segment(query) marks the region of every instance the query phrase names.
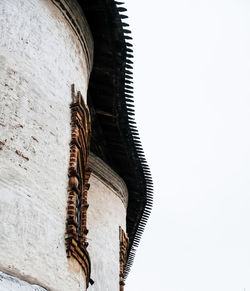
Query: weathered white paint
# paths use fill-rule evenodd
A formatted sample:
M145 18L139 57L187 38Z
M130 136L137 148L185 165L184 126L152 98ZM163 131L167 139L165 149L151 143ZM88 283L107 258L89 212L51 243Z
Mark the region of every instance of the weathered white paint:
M119 267L120 269L119 254L120 249L119 242L119 225L126 231L126 208L122 200L108 184L98 176L92 173L90 180L90 189L88 192L88 201L89 205L88 212L87 223L89 231L88 236L89 245L88 250L90 255L92 268L91 278L95 281L94 285L89 287L88 290L93 291L119 291Z
M47 290L37 285L33 285L26 282L15 277L9 275L2 272L0 272L0 291L18 291L45 291Z
M85 56L82 47L71 26L58 8L49 0L0 0L0 7L0 150L0 222L0 270L29 282L40 285L53 291L85 290L85 277L78 263L73 259L66 259L64 236L65 227L67 192L67 174L69 154L70 128L70 114L69 105L71 101L71 83L75 84L85 98L89 73L87 69Z
M89 165L92 170L95 176L99 177L102 182L108 187L112 189L115 194L116 195L120 198L123 203L125 208L127 208L128 202L128 190L124 180L101 159L94 154L90 152L89 161Z

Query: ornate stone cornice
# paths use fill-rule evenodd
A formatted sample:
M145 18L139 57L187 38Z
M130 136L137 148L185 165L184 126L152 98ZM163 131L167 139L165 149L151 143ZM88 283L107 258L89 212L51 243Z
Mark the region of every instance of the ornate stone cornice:
M86 57L87 64L88 68L88 75L91 72L93 64L93 40L92 35L87 22L84 16L84 14L77 0L52 0L52 1L58 8L62 13L71 26L73 30L76 34L81 44Z
M92 153L90 153L89 160L89 165L92 171L92 175L96 176L105 183L108 187L112 189L115 193L121 200L125 207L126 208L127 208L128 200L128 192L127 187L125 183L122 178L103 161L95 155Z

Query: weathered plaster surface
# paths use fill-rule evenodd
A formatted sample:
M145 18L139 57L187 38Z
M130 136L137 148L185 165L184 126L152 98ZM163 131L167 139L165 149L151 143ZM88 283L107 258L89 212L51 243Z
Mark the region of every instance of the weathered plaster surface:
M76 260L66 258L64 237L65 229L67 190L67 176L69 153L70 129L70 121L71 83L75 84L77 90L81 90L85 100L89 73L86 68L86 61L81 45L72 28L58 8L50 0L1 0L0 5L0 156L0 259L0 270L13 275L30 283L37 284L52 291L85 290L85 277Z
M45 291L47 290L37 285L32 285L26 282L15 277L9 275L2 272L0 272L0 291Z
M95 281L94 285L90 286L87 290L94 291L115 291L119 290L119 267L120 269L119 254L120 249L119 242L119 226L126 230L126 207L116 192L100 178L93 173L90 178L90 188L88 192L88 202L89 204L87 222L89 232L87 237L89 242L88 250L91 258L92 269L91 278Z
M89 160L89 165L93 172L95 176L99 177L100 180L116 194L121 200L126 208L127 208L128 200L128 192L127 187L125 183L121 177L114 171L103 161L93 153L90 153Z
M87 58L87 63L89 71L92 69L93 63L93 55L94 51L93 46L93 40L91 32L89 28L86 20L84 16L84 13L79 5L78 0L51 0L61 11L70 24L82 46L83 50L84 51Z

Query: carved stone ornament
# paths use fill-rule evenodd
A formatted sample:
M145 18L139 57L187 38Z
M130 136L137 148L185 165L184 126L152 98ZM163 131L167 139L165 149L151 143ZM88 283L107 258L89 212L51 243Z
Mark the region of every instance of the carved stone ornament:
M124 273L127 260L127 250L129 242L129 239L127 235L120 226L119 228L120 244L120 291L124 291L124 287L125 283L124 281L125 273Z
M66 242L67 257L73 256L78 261L85 273L87 281L87 286L90 280L90 270L91 268L89 255L87 251L88 242L86 236L88 232L86 225L88 203L87 202L87 192L89 188L88 182L91 172L88 166L88 160L90 145L90 116L88 108L85 104L80 92L75 93L74 85L72 85L72 102L70 106L71 110L71 130L70 153L70 157L68 173L69 180L68 189L67 216L66 227L66 234L65 238Z

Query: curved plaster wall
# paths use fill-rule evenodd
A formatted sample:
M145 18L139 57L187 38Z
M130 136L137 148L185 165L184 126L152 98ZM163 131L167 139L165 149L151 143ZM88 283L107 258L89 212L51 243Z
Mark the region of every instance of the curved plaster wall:
M52 291L85 290L85 277L78 263L73 259L67 260L65 249L65 227L67 194L70 130L70 120L71 84L74 83L77 90L80 90L85 100L89 73L89 61L86 57L82 44L69 21L54 3L49 0L0 0L0 7L0 159L1 163L0 174L0 271L13 275L30 283L39 285ZM71 1L76 9L75 1Z
M120 261L119 252L120 254L119 225L126 231L126 207L128 195L126 186L122 179L103 162L98 158L91 155L89 163L92 170L93 171L89 180L90 188L88 192L88 200L89 206L87 214L87 223L89 231L88 236L89 245L88 250L91 260L91 277L95 283L87 289L91 291L115 291L120 290L119 283Z
M0 272L0 283L1 281L0 287L0 291L42 291L47 291L47 290L37 285L33 285L29 284L26 282L17 278L6 274L2 272Z

